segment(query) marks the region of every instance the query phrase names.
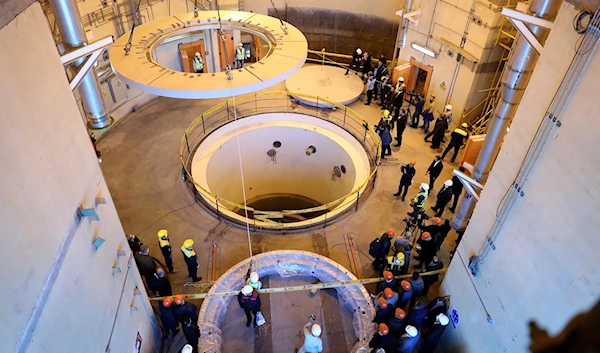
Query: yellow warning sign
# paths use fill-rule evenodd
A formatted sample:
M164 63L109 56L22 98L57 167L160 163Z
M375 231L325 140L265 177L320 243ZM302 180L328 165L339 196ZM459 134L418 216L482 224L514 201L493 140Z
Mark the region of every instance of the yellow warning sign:
M446 89L446 85L444 80L440 85L440 89L443 91L447 90Z

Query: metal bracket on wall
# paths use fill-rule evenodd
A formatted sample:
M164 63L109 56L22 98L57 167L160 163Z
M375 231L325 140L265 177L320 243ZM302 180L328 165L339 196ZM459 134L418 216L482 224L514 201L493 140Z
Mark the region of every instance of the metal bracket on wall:
M414 17L420 17L421 15L421 9L417 9L419 10L412 11L405 14L404 15L404 10L396 11L396 15L408 20L416 26L418 26L419 22L419 19Z
M536 51L538 54L542 54L543 46L525 24L525 23L530 24L550 30L551 30L553 26L553 22L514 10L506 8L502 8L502 15L507 17L515 27L523 36Z
M81 218L88 217L93 219L94 220L99 221L100 219L98 215L95 210L95 209L92 208L88 209L79 208L78 213Z
M476 192L474 188L475 187L480 188L478 189L483 190L483 185L478 182L464 173L457 170L453 170L453 174L459 178L468 192L475 198L475 200L479 201L479 193Z
M82 80L95 64L108 46L112 44L114 40L112 36L110 36L89 44L61 56L61 63L64 65L68 65L81 58L85 57L87 58L83 65L79 69L73 78L69 83L73 92L78 87Z

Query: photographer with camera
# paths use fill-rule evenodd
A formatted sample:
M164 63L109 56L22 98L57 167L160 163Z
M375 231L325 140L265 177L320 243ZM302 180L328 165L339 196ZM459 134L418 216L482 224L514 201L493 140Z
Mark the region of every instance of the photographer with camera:
M419 261L419 264L413 266L413 268L418 269L422 269L423 264L427 264L432 261L436 254L437 250L437 246L430 233L426 232L423 232L421 238L416 242L420 245L417 246L417 251L419 256L414 259Z
M405 202L405 197L407 193L408 189L412 182L413 177L417 173L414 167L416 163L416 160L412 159L407 166L407 164L402 164L401 169L402 176L400 180L398 191L393 195L397 197L401 195L401 200Z
M321 326L315 323L316 318L315 315L310 315L310 321L303 327L304 339L304 343L302 347L296 352L301 353L319 353L323 351L322 341L320 337L322 330Z

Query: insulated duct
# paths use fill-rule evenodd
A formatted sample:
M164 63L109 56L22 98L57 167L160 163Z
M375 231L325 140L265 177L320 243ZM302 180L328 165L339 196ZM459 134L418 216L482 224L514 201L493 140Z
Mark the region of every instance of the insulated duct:
M486 137L474 167L473 176L479 183L484 184L497 157L508 127L514 117L537 62L539 55L523 36L519 34L513 44L511 56L504 70L501 85L501 95L487 129ZM465 190L451 222L452 226L458 230L464 230L473 212L476 201ZM533 15L550 21L554 21L563 0L532 0L529 7L528 12ZM545 43L549 30L530 24L525 24L541 44Z
M77 5L76 0L50 0L56 23L58 27L66 49L71 50L87 45L85 33ZM87 117L88 123L91 128L99 129L108 127L112 122L105 108L98 80L94 70L92 68L85 76L78 87ZM82 58L75 61L70 68L76 72L84 63L87 58Z

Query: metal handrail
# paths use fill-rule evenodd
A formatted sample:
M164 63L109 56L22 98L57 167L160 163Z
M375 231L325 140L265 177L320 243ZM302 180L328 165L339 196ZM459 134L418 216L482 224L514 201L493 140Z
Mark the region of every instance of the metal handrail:
M257 219L282 227L289 223L278 222L272 220L294 215L298 216L303 214L334 209L346 201L347 206L353 203L359 204L361 192L368 184L373 182L379 165L381 148L381 142L379 136L370 124L350 108L317 96L283 91L254 93L236 97L228 100L209 109L193 121L185 132L180 145L180 160L185 180L191 182L195 197L201 197L205 202L209 202L217 211L217 216L221 216L219 207L226 205L228 209L246 210L255 214ZM206 189L194 181L190 168L194 153L200 143L210 134L220 127L230 122L259 114L274 112L290 112L313 116L333 123L351 133L356 139L362 143L370 159L371 171L367 179L351 192L331 202L312 208L300 210L265 211L254 209L220 197ZM316 100L317 107L306 107L295 103L293 97Z

